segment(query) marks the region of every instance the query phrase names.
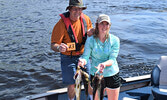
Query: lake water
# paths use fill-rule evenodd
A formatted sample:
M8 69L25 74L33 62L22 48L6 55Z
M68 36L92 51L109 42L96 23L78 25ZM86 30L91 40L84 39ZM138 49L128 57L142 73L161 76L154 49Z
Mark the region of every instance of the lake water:
M53 52L50 48L50 43L51 33L54 26L59 19L60 19L59 14L66 11L64 10L68 5L68 0L22 0L24 1L16 0L0 0L0 100L9 100L21 97L24 97L28 95L46 92L46 91L63 87L62 82L60 64L60 60L59 53ZM167 55L167 0L92 0L88 1L88 0L84 2L87 7L87 9L83 11L86 14L91 18L93 26L98 15L102 13L108 14L110 16L112 24L111 28L110 33L114 34L120 38L121 42L120 52L118 57L118 61L120 69L120 75L123 77L129 77L150 74L152 69L157 63L158 58L163 55Z

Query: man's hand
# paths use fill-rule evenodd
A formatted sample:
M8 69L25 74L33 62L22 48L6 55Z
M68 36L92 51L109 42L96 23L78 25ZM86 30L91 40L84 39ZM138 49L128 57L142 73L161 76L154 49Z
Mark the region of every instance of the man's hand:
M92 36L95 30L96 29L92 28L88 30L87 33L87 34L89 37Z
M51 45L51 49L55 51L56 52L66 52L68 47L66 44L62 43L60 45L56 43L52 43Z
M68 47L66 44L62 43L59 45L59 52L66 52Z

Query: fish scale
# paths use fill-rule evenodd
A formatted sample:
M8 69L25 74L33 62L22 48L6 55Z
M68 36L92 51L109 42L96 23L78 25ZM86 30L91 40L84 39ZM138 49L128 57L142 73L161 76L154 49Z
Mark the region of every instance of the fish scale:
M94 78L93 79L93 100L95 99L95 96L97 92L98 100L103 100L104 94L103 90L104 92L104 87L105 85L103 76L98 74L95 74Z

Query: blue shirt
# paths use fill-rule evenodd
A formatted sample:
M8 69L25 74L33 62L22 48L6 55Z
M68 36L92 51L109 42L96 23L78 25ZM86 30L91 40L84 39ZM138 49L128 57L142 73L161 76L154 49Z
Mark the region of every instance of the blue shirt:
M104 41L106 42L102 43L99 39L100 38L94 38L94 36L88 37L85 44L84 52L82 56L79 58L86 59L87 62L91 56L91 65L90 74L93 75L94 75L94 73L98 70L94 67L96 66L97 68L98 64L99 64L108 60L112 60L112 66L106 66L102 74L103 74L104 77L107 77L112 76L118 73L119 71L119 69L118 64L116 59L118 55L120 46L120 42L119 38L113 35L114 34L109 34L109 38Z

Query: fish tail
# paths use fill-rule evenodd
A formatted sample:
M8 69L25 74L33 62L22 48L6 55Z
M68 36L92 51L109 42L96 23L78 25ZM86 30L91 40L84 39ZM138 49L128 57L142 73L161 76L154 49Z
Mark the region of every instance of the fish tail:
M80 83L77 87L76 85L76 91L75 92L76 96L76 100L80 100L81 89L81 85Z

